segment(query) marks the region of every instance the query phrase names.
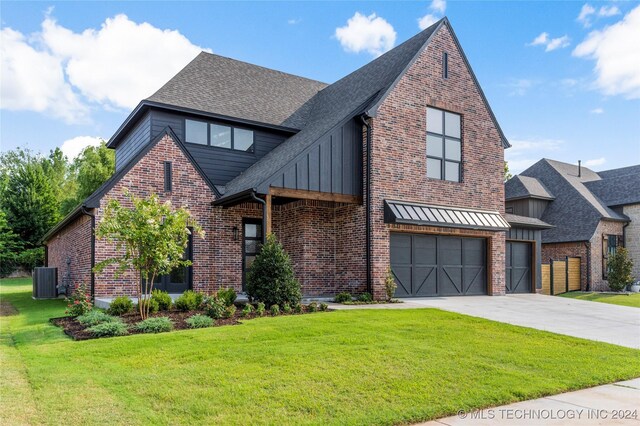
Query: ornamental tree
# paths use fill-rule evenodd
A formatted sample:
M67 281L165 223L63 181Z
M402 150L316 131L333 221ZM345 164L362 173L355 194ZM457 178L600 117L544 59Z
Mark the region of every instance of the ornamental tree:
M629 284L633 282L632 270L633 268L633 263L629 256L626 248L622 247L617 247L616 252L609 257L608 265L609 269L607 280L608 280L609 286L613 291L622 291Z
M94 268L94 272L100 272L110 265L118 265L113 275L117 277L127 270L133 269L138 272L141 278L141 285L137 286L138 306L142 319L148 318L151 294L156 277L170 273L174 269L191 265L191 261L184 259L184 254L191 232L204 239L204 232L185 207L174 209L170 201L162 203L155 193L147 198L137 198L126 190L124 194L131 203L132 207L123 206L118 200L110 200L105 209L104 216L96 227L96 238L113 242L119 255L99 262Z

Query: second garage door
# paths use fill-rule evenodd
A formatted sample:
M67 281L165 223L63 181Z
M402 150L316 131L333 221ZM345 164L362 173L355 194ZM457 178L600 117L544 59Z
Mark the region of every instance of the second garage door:
M486 240L479 238L462 238L443 236L412 234L392 233L390 244L391 267L396 280L397 287L395 297L449 296L456 295L487 295Z
M506 293L530 293L532 290L532 245L528 242L507 241L505 258L506 257L505 267L506 289Z

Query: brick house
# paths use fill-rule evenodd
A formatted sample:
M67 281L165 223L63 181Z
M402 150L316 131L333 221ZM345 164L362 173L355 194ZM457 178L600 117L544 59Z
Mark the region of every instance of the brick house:
M113 254L113 246L93 238L92 230L101 219L107 199L122 199L125 187L140 197L154 193L176 205L186 205L206 232L206 238L191 241L186 253L194 265L160 278L155 286L176 294L189 288L207 293L230 286L242 291L245 273L266 233L274 232L291 257L304 294L310 296L371 292L377 299L384 296L384 279L390 266L398 284L397 296L505 294L505 231L510 227L504 218L503 152L508 145L449 23L446 18L331 85L202 52L163 87L136 107L107 144L116 151L116 172L111 178L45 236L47 265L58 268L59 280L73 286L81 282L90 283L95 298L134 293L140 279L131 272L116 280L111 270L92 275L91 266Z
M580 285L582 290L604 291L609 290L607 279L607 258L621 245L627 247L634 263L634 275L636 280L640 279L640 165L599 172L595 172L585 167L547 159L542 159L519 175L511 179L505 184L506 206L507 215L514 214L525 216L547 223L552 226L541 231L541 259L543 263L572 257L580 259Z

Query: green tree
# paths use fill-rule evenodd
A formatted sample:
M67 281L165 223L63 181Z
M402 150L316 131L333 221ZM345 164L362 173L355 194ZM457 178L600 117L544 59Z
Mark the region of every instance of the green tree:
M0 277L10 274L15 268L17 261L17 254L23 249L23 245L19 239L19 236L13 232L13 231L9 226L4 211L0 210Z
M509 168L508 163L506 160L504 163L504 180L505 182L512 178L513 176L510 172Z
M137 286L138 303L140 314L143 319L148 317L151 297L155 278L169 273L176 268L188 266L192 263L182 258L188 243L189 236L192 232L204 239L204 231L192 218L190 212L184 208L174 209L169 201L161 203L157 195L153 194L147 198L138 198L126 191L125 195L133 207L126 207L116 200L110 200L107 204L104 214L96 229L96 237L115 244L116 252L121 254L98 263L94 269L95 272L101 272L109 265L117 265L115 272L116 277L130 269L137 271L142 278L141 285Z
M614 291L621 291L629 284L633 282L632 270L633 268L633 263L629 256L626 248L622 247L617 247L616 252L609 257L608 264L609 270L607 280L610 288Z

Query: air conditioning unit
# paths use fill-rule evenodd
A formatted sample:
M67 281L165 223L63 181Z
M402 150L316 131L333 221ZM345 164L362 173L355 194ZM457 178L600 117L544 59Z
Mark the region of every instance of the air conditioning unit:
M47 267L35 267L33 273L33 299L54 299L58 297L57 284L57 268Z

